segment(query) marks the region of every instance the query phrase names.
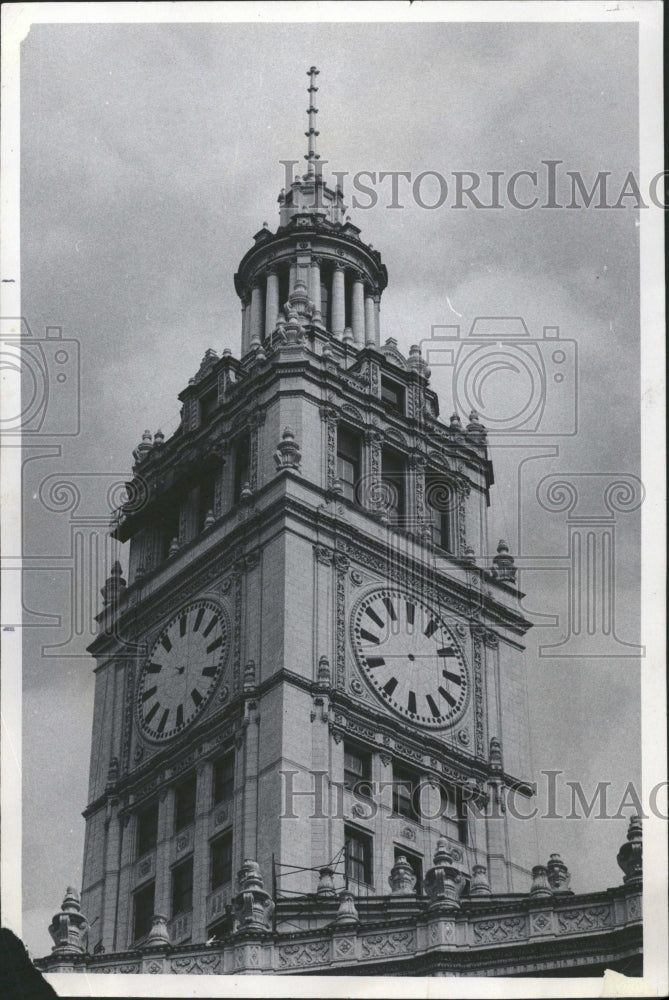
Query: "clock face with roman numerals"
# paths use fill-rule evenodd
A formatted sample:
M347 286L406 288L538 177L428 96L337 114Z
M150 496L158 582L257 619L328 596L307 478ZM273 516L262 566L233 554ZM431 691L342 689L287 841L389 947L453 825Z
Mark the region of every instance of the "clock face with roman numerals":
M164 628L154 645L140 675L137 694L137 708L139 725L145 736L154 741L164 742L179 734L200 715L211 697L224 668L229 646L230 631L227 617L218 605L208 600L198 600L183 607Z
M364 597L356 607L351 622L353 646L359 663L375 694L391 709L417 725L433 728L443 728L452 724L464 711L468 695L468 675L464 657L452 633L440 615L415 596L394 588L385 588L373 592Z

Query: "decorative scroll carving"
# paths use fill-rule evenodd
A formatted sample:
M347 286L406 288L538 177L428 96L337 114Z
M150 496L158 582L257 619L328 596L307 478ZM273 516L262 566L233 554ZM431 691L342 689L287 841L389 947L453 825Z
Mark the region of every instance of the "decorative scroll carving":
M330 948L329 941L315 941L303 944L290 944L279 946L278 951L280 967L322 964L328 962Z
M475 745L477 757L485 758L485 749L486 745L484 727L485 719L483 689L482 646L482 630L472 628L473 655L474 691L475 725Z
M595 906L579 909L573 909L557 911L557 919L558 927L561 933L583 932L609 926L611 925L611 913L608 906Z
M242 594L243 582L241 573L237 572L234 576L234 590L233 637L232 656L233 678L233 689L236 693L240 690L241 678L240 674L241 670L241 644L242 622Z
M361 942L363 958L377 958L409 953L414 950L414 932L409 930L388 933L367 935L363 937Z
M140 970L140 965L136 962L123 964L102 966L93 965L87 966L87 971L96 974L114 974L118 973L127 974L139 974Z
M413 491L414 513L415 520L419 526L425 522L425 477L426 459L424 455L417 451L413 451L410 456L410 464L413 480Z
M221 965L221 955L212 954L210 955L203 955L175 958L171 960L170 970L174 973L195 974L217 974L222 972Z
M522 938L526 936L526 918L522 916L477 921L472 924L475 943L485 944Z
M459 479L457 483L457 532L459 549L458 554L463 558L467 546L466 527L466 500L470 493L470 486L466 481Z
M335 409L331 407L326 406L319 409L321 420L326 424L326 487L329 491L334 487L337 480L336 457L338 415Z
M321 545L314 545L313 547L316 560L322 564L327 565L331 565L333 557L333 551L326 547Z
M349 564L348 556L344 552L339 551L334 553L334 559L336 570L336 619L335 628L336 650L336 687L343 689L345 685L346 622L345 618L346 606L346 577Z

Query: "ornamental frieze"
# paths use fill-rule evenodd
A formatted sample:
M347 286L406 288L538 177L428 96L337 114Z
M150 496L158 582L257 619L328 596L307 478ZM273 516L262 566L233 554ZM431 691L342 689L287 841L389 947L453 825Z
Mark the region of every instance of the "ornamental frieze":
M412 952L415 948L415 936L413 930L395 932L379 934L366 935L361 938L362 958L371 958L388 957Z

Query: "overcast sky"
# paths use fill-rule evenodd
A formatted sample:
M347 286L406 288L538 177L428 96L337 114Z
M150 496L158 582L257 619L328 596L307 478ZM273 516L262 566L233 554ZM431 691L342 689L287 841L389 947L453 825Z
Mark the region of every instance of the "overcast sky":
M263 221L278 225L276 197L284 182L280 160L301 158L305 149L307 67L318 65L319 150L332 169L383 171L490 171L541 170L542 159L561 160L591 183L598 170L610 170L618 188L638 163L636 26L632 24L239 25L34 25L22 47L22 312L36 334L52 324L80 342L82 429L78 437L64 441L61 458L31 461L25 475L26 552L66 558L71 547L68 515L44 511L37 488L51 472L129 474L132 452L145 428L171 433L178 423L178 395L208 347L239 351L240 321L232 274ZM350 212L388 267L389 283L382 301L382 338L396 337L402 350L430 336L432 325L461 323L466 331L476 316L523 316L534 337L548 324L578 346L580 423L575 437L553 440L559 454L525 465L522 540L518 536L517 466L533 449L493 451L497 483L492 492L490 540L507 537L513 552L558 557L566 553L565 515L546 515L533 500L537 482L548 473L584 471L638 473L639 328L638 211L422 209L407 198L404 210L390 210L382 197L377 208ZM92 660L40 656L40 644L68 639L64 628L26 630L24 669L24 938L34 956L50 951L46 928L68 884L80 885L93 693ZM537 654L538 646L559 641L566 628L566 574L555 569L522 575L528 616L559 615L557 625L538 624L527 641L533 771L560 769L592 790L598 780L614 781L613 801L640 774L639 661L631 658L551 659ZM575 891L603 888L622 880L614 858L626 833L626 820L539 823L537 864L558 850L571 869ZM617 634L630 643L637 639L638 526L633 515L618 517ZM29 605L35 613L68 615L67 577L55 566L27 579ZM435 369L433 379L446 419L452 408L447 371ZM104 492L90 503L104 517Z

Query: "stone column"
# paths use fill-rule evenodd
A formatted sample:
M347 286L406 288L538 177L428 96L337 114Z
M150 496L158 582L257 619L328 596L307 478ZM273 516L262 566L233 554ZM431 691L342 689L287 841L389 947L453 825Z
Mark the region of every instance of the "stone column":
M332 334L340 340L343 335L345 324L345 277L343 265L335 265L332 282Z
M102 926L100 930L100 938L106 951L114 951L115 943L116 916L118 904L119 884L121 862L121 838L122 834L121 823L118 813L119 804L117 799L112 799L110 805L110 813L106 833L104 884L104 900L102 914Z
M279 308L279 285L278 276L275 269L271 268L268 272L266 286L265 315L265 338L268 339L271 335L276 325Z
M375 316L375 337L376 345L380 347L380 298L379 294L374 296Z
M252 286L251 303L250 340L249 347L260 344L262 336L262 292L259 282Z
M316 257L312 257L310 265L310 296L314 306L314 320L319 322L322 318L321 287L320 262L320 258Z
M110 951L122 950L131 945L133 914L132 896L136 841L136 817L131 817L126 814L121 820L121 834L120 873L118 881L118 902L111 928L106 928L104 937L107 938L111 929L112 945L109 949L103 938L103 945Z
M365 344L376 344L376 310L374 298L371 292L367 292L364 301L365 323Z
M291 261L290 265L289 274L289 295L293 292L296 283L297 277L297 265L296 261Z
M247 298L243 298L241 302L242 330L242 357L248 349L249 343L250 315L250 305Z
M210 884L208 835L209 831L209 815L212 797L213 765L211 761L207 761L198 770L195 827L193 842L193 894L192 937L194 941L205 940L207 916L207 899Z
M362 346L365 339L365 315L364 284L363 277L358 271L354 276L352 294L352 328L354 340L356 344Z
M160 798L155 870L156 874L154 910L156 914L170 914L171 905L170 862L170 849L174 828L174 789L170 788L161 793Z

